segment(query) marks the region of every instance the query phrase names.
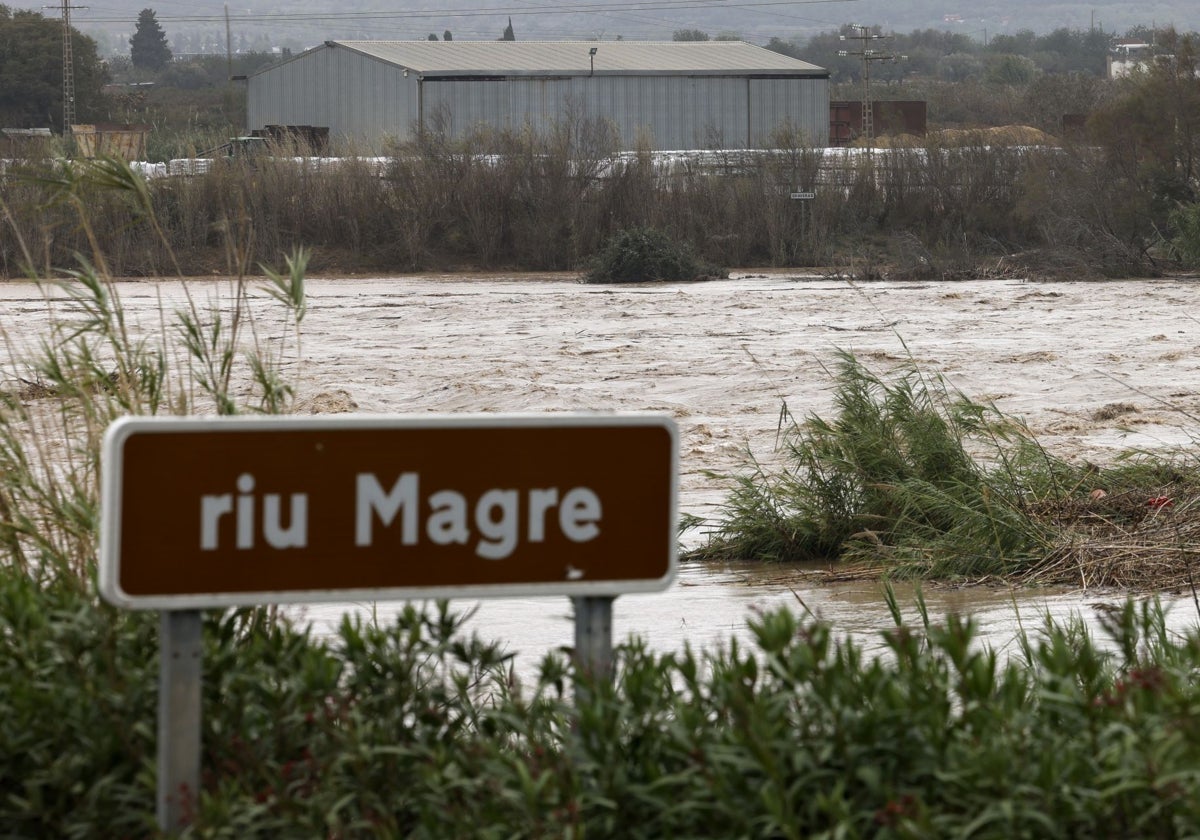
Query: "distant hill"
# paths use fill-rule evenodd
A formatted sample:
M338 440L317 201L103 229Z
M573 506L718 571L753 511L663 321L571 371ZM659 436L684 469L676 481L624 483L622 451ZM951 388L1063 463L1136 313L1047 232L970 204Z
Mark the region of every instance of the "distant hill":
M1097 0L1087 3L1020 0L847 0L843 3L766 0L755 2L697 0L693 7L677 0L593 0L557 6L590 11L556 12L550 6L515 0L507 7L490 0L413 0L402 7L374 0L341 0L336 4L266 2L250 5L247 0L233 0L228 7L234 49L304 48L334 38L420 39L450 31L455 39L499 39L510 17L517 40L616 39L669 40L677 30L700 30L712 36L729 35L763 45L771 38L800 39L850 23L877 25L900 34L926 28L952 30L979 40L1029 29L1040 35L1057 29L1088 30L1094 28L1121 34L1134 26L1172 26L1181 31L1200 31L1200 4L1194 0L1160 0L1132 5L1125 0ZM211 0L109 0L103 5L72 10L74 26L98 39L102 52L128 53L128 39L140 9L153 8L176 52L223 52L225 48L225 2ZM20 0L6 5L58 16L46 1Z

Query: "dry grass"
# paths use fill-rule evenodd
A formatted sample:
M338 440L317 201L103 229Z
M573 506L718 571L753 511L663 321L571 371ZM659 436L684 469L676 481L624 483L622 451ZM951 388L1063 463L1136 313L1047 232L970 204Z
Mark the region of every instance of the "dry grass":
M1014 577L986 574L969 580L955 579L953 585L1075 586L1090 589L1110 589L1133 593L1174 593L1191 591L1200 580L1200 488L1193 483L1183 482L1161 487L1130 490L1097 497L1073 497L1036 504L1030 511L1033 518L1043 522L1058 534L1048 553ZM810 571L810 578L826 583L879 579L881 566L875 562L841 562Z
M919 148L897 150L871 161L829 159L795 133L779 132L772 153L741 159L736 167L658 165L650 155L617 155L618 145L605 126L578 117L541 136L526 131L482 132L458 140L432 129L419 141L397 146L389 165L350 153L337 164L297 158L300 149L274 147L269 155L215 161L205 174L154 179L133 192L114 192L86 177L87 168L53 161L8 174L0 202L0 277L54 276L56 269L74 264L74 253L103 252L111 276L177 275L176 261L191 274L248 274L303 246L311 255L310 270L319 273L491 270L579 271L616 231L644 227L660 229L715 265L849 268L858 278L952 280L982 276L1102 276L1085 247L1101 242L1100 263L1114 248L1126 269L1146 269L1128 255L1139 253L1144 224L1114 241L1080 206L1111 205L1108 180L1092 175L1091 162L1067 151L1041 152L977 143L949 147L931 137ZM1070 201L1039 191L1064 179L1076 185ZM804 203L789 199L798 184L812 187L817 197ZM74 201L87 208L89 230L82 229Z
M1095 498L1073 498L1047 505L1035 513L1054 525L1059 534L1056 544L1043 560L1033 564L1019 579L1022 584L1070 584L1093 588L1109 587L1132 591L1184 591L1190 589L1196 578L1195 566L1200 559L1200 488L1188 481L1157 488L1131 490Z

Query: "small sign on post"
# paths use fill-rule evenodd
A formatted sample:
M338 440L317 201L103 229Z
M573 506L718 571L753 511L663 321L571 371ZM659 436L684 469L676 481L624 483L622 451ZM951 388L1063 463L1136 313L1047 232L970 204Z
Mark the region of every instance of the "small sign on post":
M561 415L308 418L123 418L108 428L104 441L99 585L103 598L120 607L161 611L157 803L159 828L171 832L188 822L199 790L202 650L200 610L230 606L313 602L564 594L575 599L577 667L600 676L611 670L611 607L617 594L667 589L676 572L678 445L674 421L658 415Z
M811 200L815 198L815 192L802 192L794 192L789 195L792 200Z

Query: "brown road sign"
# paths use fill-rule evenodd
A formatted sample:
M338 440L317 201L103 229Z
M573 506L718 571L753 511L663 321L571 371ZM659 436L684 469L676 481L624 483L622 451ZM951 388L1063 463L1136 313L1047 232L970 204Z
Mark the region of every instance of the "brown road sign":
M665 589L675 576L678 435L672 419L656 415L546 415L302 418L125 418L111 425L104 440L100 588L106 600L123 607L165 610L273 603L544 594L607 595Z

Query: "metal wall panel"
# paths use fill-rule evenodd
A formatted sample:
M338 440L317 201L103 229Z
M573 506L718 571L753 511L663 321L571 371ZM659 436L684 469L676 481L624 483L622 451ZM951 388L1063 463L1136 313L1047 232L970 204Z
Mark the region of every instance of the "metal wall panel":
M421 82L424 119L427 125L435 125L443 119L445 129L451 137L460 138L465 137L481 124L498 128L508 128L510 118L509 85L502 80L490 81L459 81L425 80Z
M389 138L406 138L417 117L416 76L405 76L403 69L347 50L324 47L249 78L248 128L254 130L269 125L309 125L329 127L331 137L372 148Z
M429 117L441 110L446 115L451 136L462 137L481 123L501 128L519 129L527 125L543 133L570 113L589 119L611 119L618 129L624 149L635 148L639 142L648 142L653 149L756 148L767 146L775 129L786 122L800 130L814 143L823 146L828 136L828 85L826 79L752 79L744 77L614 76L543 79L530 77L488 81L430 80L423 82L425 115Z
M828 145L830 116L828 84L822 80L821 84L797 84L791 80L773 79L750 79L749 84L750 118L750 148L766 148L772 146L772 134L785 126L800 133L808 146L823 147Z

